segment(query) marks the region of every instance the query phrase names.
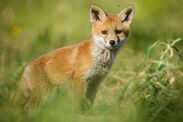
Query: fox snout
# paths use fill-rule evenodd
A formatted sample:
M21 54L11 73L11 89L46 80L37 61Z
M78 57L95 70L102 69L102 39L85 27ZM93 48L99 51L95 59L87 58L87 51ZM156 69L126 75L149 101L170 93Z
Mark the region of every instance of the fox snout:
M111 46L114 46L116 44L115 40L110 40L109 42Z
M109 39L99 35L94 35L93 37L97 44L97 45L101 45L102 46L109 49L116 49L120 48L123 43L127 40L128 36L125 36L113 38L109 38Z
M126 41L124 40L110 40L108 41L109 45L110 46L112 47L119 46L121 45L123 41Z
M106 44L105 44L107 48L112 49L113 49L121 47L122 44L127 40L127 36L125 37L118 37L115 39L110 39L105 41Z
M119 46L120 41L114 40L109 40L108 44L109 42L109 47L114 48L118 46Z

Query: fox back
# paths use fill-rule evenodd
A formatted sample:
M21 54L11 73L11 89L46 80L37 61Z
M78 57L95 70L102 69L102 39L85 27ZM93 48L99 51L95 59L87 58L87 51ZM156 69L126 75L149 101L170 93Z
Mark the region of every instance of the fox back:
M23 95L25 100L26 98L25 106L31 106L34 102L39 103L44 96L55 86L59 86L62 85L70 79L74 80L73 81L74 87L79 96L85 97L87 99L92 103L93 103L95 97L100 83L104 77L108 74L118 51L122 46L124 42L128 39L129 30L134 14L134 6L130 5L125 8L120 12L116 14L112 13L108 13L104 12L101 8L95 5L91 5L90 10L90 19L92 26L92 38L85 40L78 44L57 49L32 60L26 67L21 80L18 91Z

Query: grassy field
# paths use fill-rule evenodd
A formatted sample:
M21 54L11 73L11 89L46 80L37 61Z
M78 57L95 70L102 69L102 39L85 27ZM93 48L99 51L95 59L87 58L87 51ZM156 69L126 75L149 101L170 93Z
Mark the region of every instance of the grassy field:
M183 1L179 0L150 0L146 1L140 0L107 0L103 1L93 0L92 2L88 0L34 0L1 0L0 3L0 122L48 122L52 121L59 122L163 122L179 122L183 121L183 42L183 17ZM93 107L87 113L83 114L78 113L75 109L73 96L70 84L61 88L56 89L54 95L49 97L47 101L34 111L31 115L26 113L20 106L12 103L9 99L18 82L24 67L30 60L40 55L62 46L73 44L91 36L91 28L89 20L89 5L93 3L97 4L107 11L118 12L124 7L129 4L134 4L136 8L135 18L132 25L129 39L117 57L110 73L103 82L100 87Z

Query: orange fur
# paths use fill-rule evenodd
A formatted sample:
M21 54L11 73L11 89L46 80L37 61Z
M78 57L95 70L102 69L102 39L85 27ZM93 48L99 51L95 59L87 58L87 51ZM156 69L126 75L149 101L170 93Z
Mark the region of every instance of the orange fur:
M111 66L114 58L118 50L123 42L128 37L128 33L131 22L130 18L132 13L126 13L133 10L133 7L128 7L122 11L122 15L120 14L107 14L99 7L95 5L92 5L90 11L90 17L92 25L92 38L84 41L78 44L57 49L53 51L43 55L31 61L26 67L21 80L19 91L25 96L27 100L26 105L29 106L33 101L39 102L44 95L52 88L57 85L62 85L70 79L74 80L74 87L79 93L84 94L92 103L94 99L100 82L107 73ZM108 42L114 39L118 45L116 46L111 46ZM107 34L102 34L101 31L103 30L107 31ZM100 42L102 38L103 42ZM115 32L120 31L122 32Z

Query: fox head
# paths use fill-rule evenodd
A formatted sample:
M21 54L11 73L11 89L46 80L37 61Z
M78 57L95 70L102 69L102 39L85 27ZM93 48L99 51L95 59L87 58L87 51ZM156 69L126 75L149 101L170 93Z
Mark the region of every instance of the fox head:
M127 40L129 32L130 25L131 25L134 14L134 6L132 5L130 5L123 9L118 13L117 14L109 13L104 12L100 7L95 5L91 5L90 10L90 20L92 24L92 34L94 41L95 39L96 44L104 47L111 50L115 49L119 49L123 43Z

